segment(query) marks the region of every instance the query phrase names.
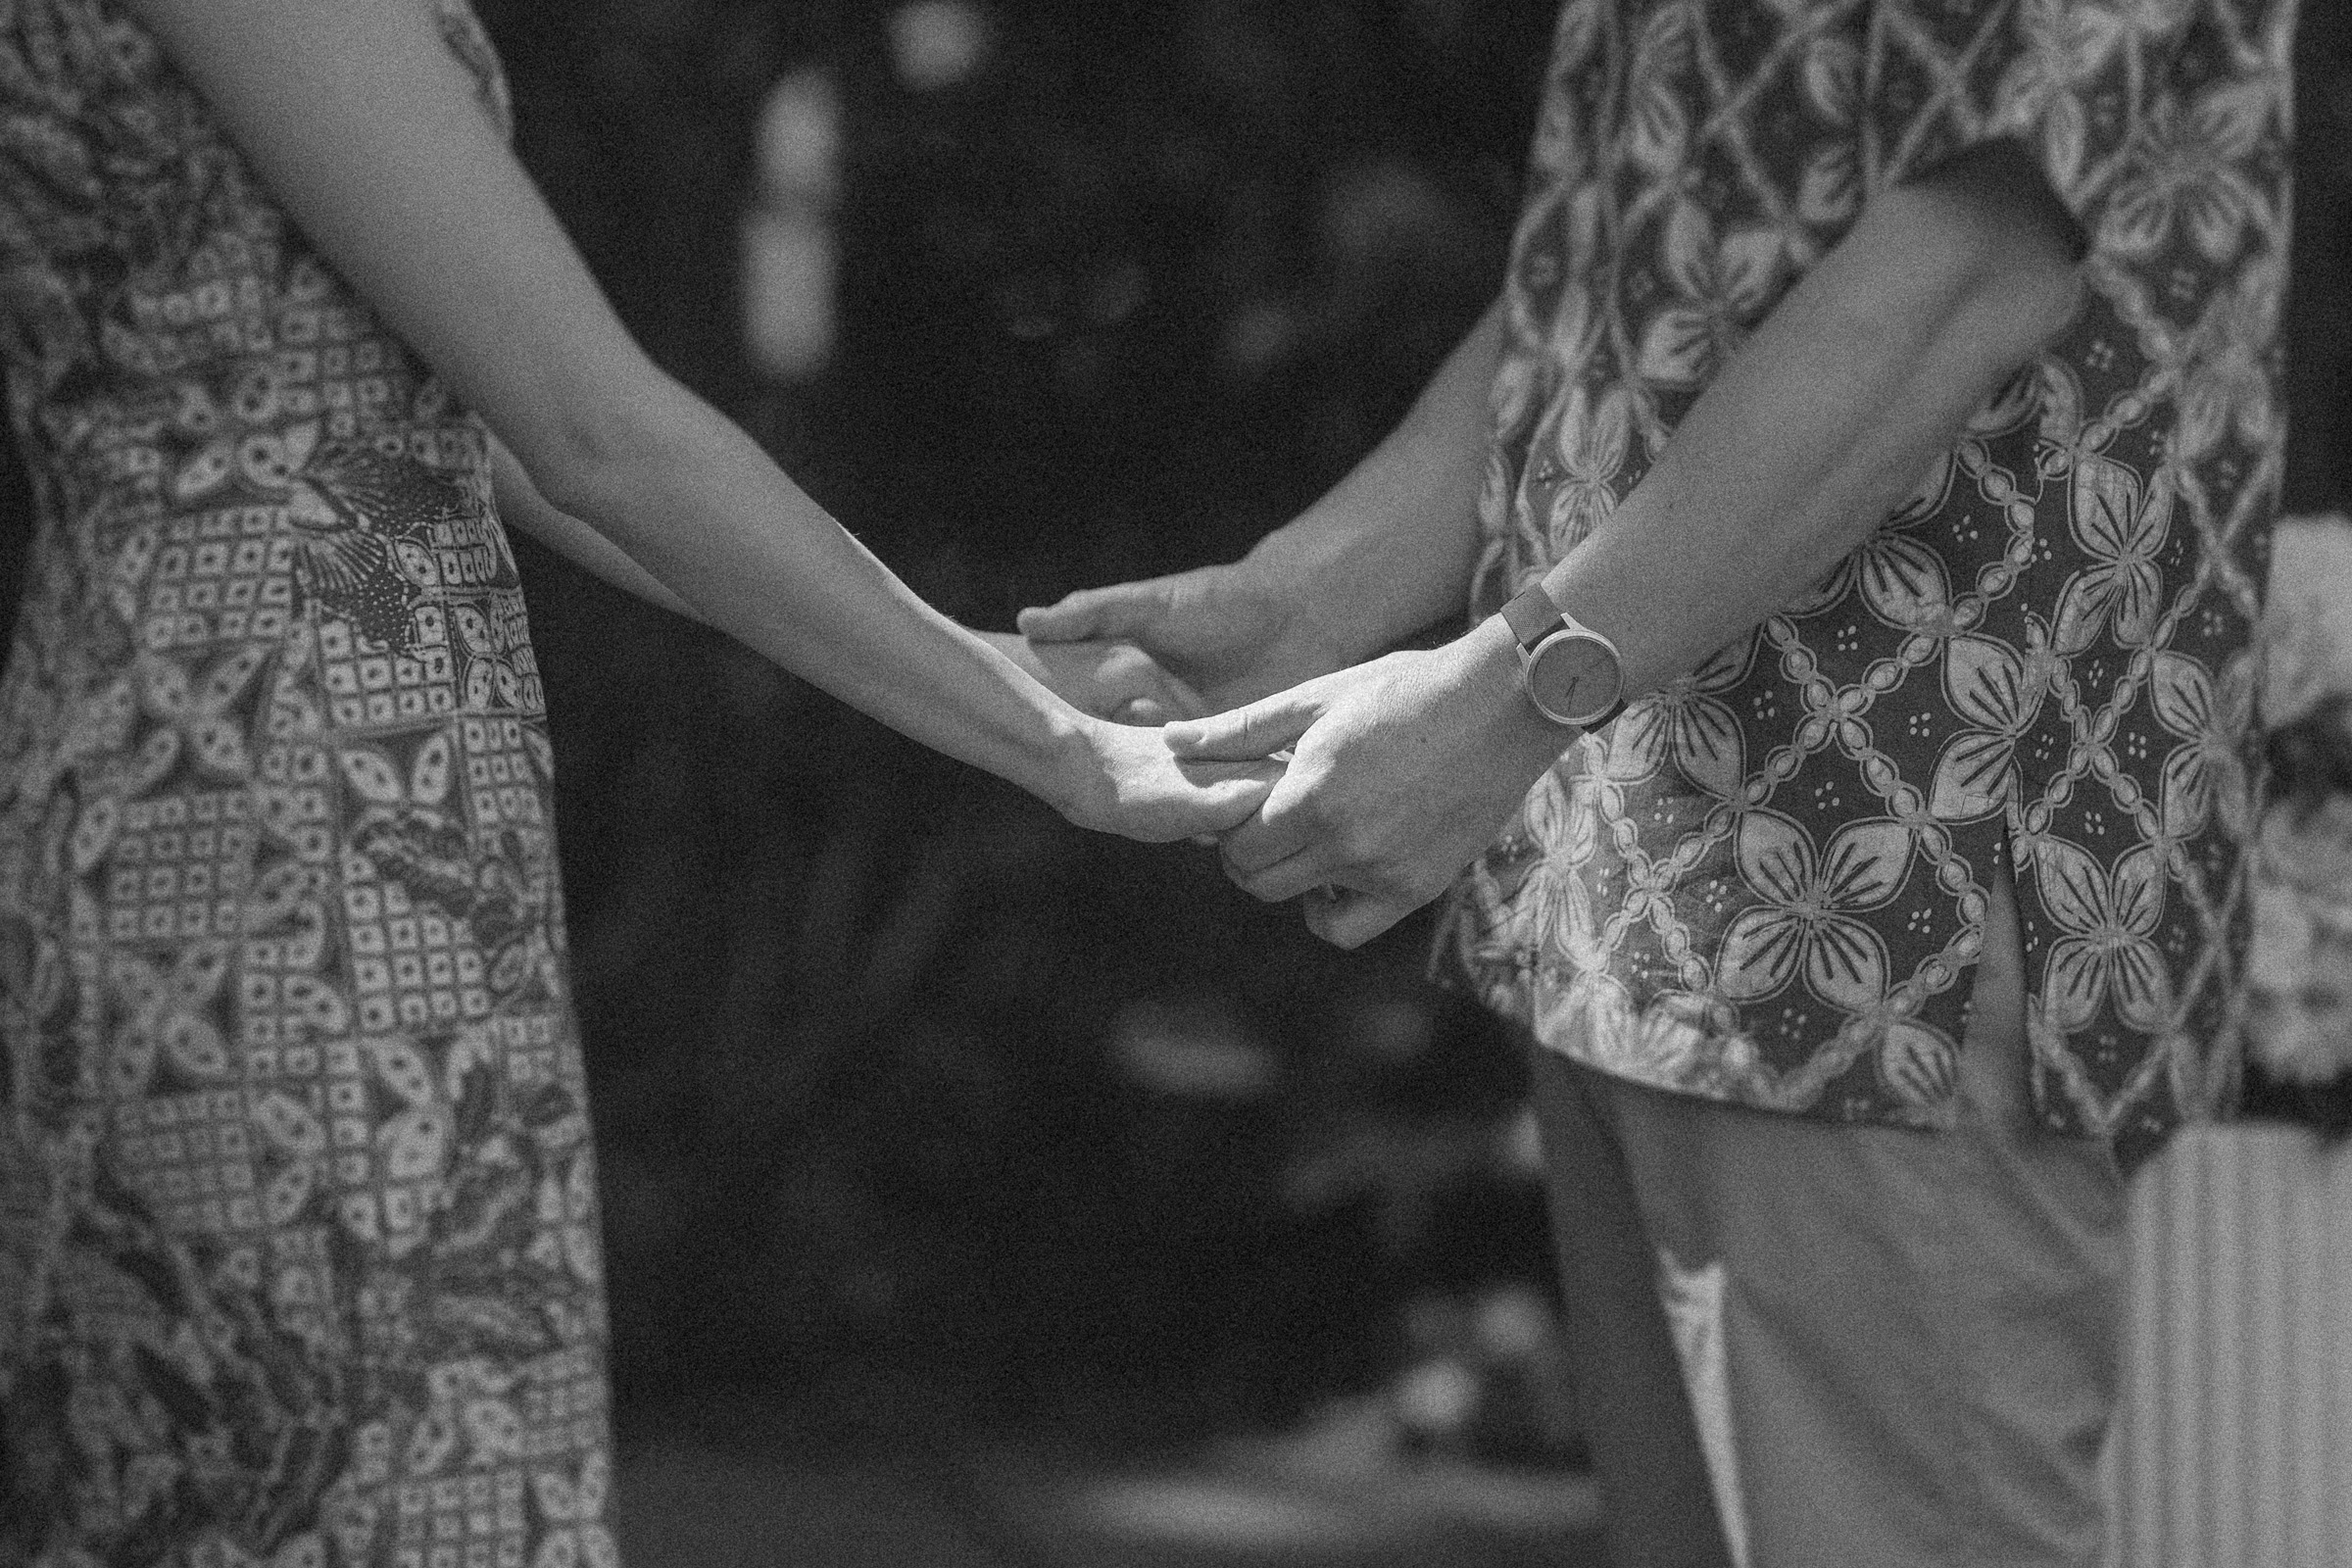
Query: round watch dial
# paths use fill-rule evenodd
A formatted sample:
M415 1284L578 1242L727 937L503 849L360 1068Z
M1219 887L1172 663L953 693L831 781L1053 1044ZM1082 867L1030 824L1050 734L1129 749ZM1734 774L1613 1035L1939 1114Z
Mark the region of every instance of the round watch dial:
M1526 671L1528 692L1540 710L1556 720L1567 723L1591 722L1616 703L1622 676L1617 656L1607 642L1596 636L1566 632L1548 637L1533 654Z

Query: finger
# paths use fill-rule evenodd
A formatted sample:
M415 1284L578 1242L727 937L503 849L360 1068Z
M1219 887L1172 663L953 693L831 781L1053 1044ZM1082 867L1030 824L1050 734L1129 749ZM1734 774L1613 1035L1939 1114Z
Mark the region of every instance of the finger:
M1114 722L1128 726L1149 727L1165 724L1172 716L1161 703L1152 697L1138 697L1127 699L1106 715Z
M1220 845L1220 857L1229 879L1240 885L1307 849L1312 839L1312 825L1301 812L1292 808L1293 798L1278 791L1256 814L1224 835Z
M1221 833L1254 816L1281 776L1279 765L1260 763L1211 764L1216 771L1206 776L1192 773L1191 780L1196 786L1195 808L1174 837Z
M1201 716L1207 709L1191 686L1165 668L1147 652L1128 642L1103 645L1045 644L1047 650L1068 649L1077 654L1098 646L1104 649L1097 661L1094 677L1098 684L1126 693L1130 702L1150 704L1157 717L1126 719L1120 721L1156 724Z
M1286 770L1283 763L1264 759L1221 760L1180 759L1176 762L1177 768L1186 781L1196 787L1207 787L1230 780L1243 779L1270 786L1284 778Z
M1022 609L1016 616L1016 626L1023 636L1039 642L1079 641L1102 638L1132 638L1157 618L1159 595L1147 584L1130 584L1077 590L1051 606Z
M1334 888L1329 896L1309 896L1303 904L1305 922L1315 936L1339 948L1351 951L1385 932L1427 901L1414 902Z
M1322 707L1312 682L1223 713L1169 724L1164 732L1171 751L1188 759L1264 759L1296 743L1321 714Z
M1235 875L1232 861L1226 861L1229 878L1245 891L1266 903L1279 903L1304 896L1331 885L1344 868L1340 857L1326 845L1313 845L1248 875Z
M1163 669L1158 672L1163 689L1160 699L1162 717L1154 722L1164 723L1199 718L1208 713L1207 705L1196 690L1185 680Z

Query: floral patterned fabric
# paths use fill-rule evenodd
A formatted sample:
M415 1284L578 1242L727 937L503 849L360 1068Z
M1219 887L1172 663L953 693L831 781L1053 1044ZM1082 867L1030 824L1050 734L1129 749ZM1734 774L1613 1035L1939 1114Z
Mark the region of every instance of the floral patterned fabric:
M595 1173L564 964L543 705L513 559L492 508L485 434L304 241L147 34L108 0L0 0L0 335L15 427L38 495L37 532L0 709L0 1563L564 1568L614 1558L602 1514L609 1463ZM503 124L504 89L479 27L450 0L439 21Z
M2253 628L2282 456L2276 333L2285 250L2288 0L1573 0L1562 13L1507 289L1509 316L1474 610L1485 613L1578 544L1636 483L1740 338L1853 222L1866 196L1978 141L2006 136L2031 153L2088 236L2089 306L2065 337L1988 405L1887 521L1812 593L1577 747L1530 795L1520 821L1464 876L1446 919L1440 958L1545 1044L1610 1072L1676 1091L1842 1120L1936 1126L1952 1117L1955 1058L1996 863L2013 855L2028 967L2035 1104L2051 1125L2138 1145L2224 1097L2243 1006Z

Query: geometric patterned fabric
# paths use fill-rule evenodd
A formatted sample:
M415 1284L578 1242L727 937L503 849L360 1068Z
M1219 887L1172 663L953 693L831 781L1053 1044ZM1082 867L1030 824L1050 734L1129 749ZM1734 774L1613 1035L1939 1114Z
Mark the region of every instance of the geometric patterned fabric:
M1441 926L1439 965L1550 1048L1624 1078L1724 1101L1847 1121L1943 1126L1953 1117L1956 1054L1996 864L2014 864L2027 965L2034 1105L2050 1126L2114 1140L2127 1159L2230 1096L2243 1012L2256 621L2282 464L2278 323L2286 251L2289 0L1574 0L1561 14L1505 294L1508 313L1472 609L1483 615L1584 540L1642 476L1727 356L1880 190L1980 141L2007 137L2033 155L2089 241L2087 306L2064 336L1987 404L1882 526L1804 598L1576 745L1531 792L1517 820L1459 881Z
M486 435L292 225L152 38L112 0L0 0L0 320L12 417L39 504L23 610L0 700L0 1564L550 1568L610 1562L608 1402L596 1179L564 956L544 706L514 562L492 506ZM479 26L452 0L434 10L504 129L504 83Z

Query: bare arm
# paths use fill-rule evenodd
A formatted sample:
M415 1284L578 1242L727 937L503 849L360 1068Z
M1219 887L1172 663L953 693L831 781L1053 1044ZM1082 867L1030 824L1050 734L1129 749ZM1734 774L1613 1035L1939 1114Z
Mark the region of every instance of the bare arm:
M1847 236L1782 301L1687 416L1655 466L1599 529L1545 576L1554 600L1616 640L1627 661L1627 696L1639 695L1689 670L1797 598L1872 533L1996 389L2070 323L2081 302L2078 235L2031 162L2006 144L1990 143L1923 180L1884 192Z
M1498 300L1485 312L1440 367L1399 424L1351 471L1304 513L1252 548L1250 560L1302 600L1300 609L1347 663L1356 662L1461 610L1479 544L1478 501L1492 437L1490 400L1500 357L1504 308Z
M504 522L524 532L583 569L617 588L691 620L700 618L692 608L600 533L547 500L504 443L492 438L493 478L498 511Z
M818 508L745 434L652 365L620 325L560 227L479 107L471 78L446 49L420 4L366 0L136 0L139 9L291 215L383 318L495 430L556 513L576 518L669 589L700 617L917 740L1004 776L1053 802L1075 820L1156 838L1197 831L1261 786L1234 776L1197 786L1147 753L1144 731L1116 731L1057 701L983 641L933 612Z
M1017 634L981 631L976 634L1029 676L1090 714L1121 723L1153 725L1206 711L1199 697L1130 643L1095 641L1032 644ZM502 519L609 584L690 620L702 619L692 608L605 537L547 500L504 444L491 437L493 471L498 507Z
M1242 561L1153 579L1075 592L1052 607L1023 611L1019 627L1036 644L1111 637L1135 642L1195 689L1210 709L1224 709L1354 663L1460 610L1478 548L1477 503L1490 440L1489 393L1498 366L1502 322L1499 303L1482 316L1436 372L1400 424L1348 475L1292 522L1266 536Z
M1780 304L1693 407L1655 466L1601 527L1547 574L1546 584L1562 605L1619 642L1634 695L1674 678L1788 604L1870 534L1988 396L2070 321L2081 296L2074 234L2029 163L1991 150L1876 199L1848 235ZM1536 714L1518 692L1516 644L1497 616L1442 650L1396 655L1171 733L1196 756L1243 757L1294 746L1297 757L1256 819L1226 838L1227 867L1250 892L1275 900L1328 885L1364 895L1311 906L1308 920L1333 941L1360 943L1438 893L1493 836L1563 747L1564 733Z

